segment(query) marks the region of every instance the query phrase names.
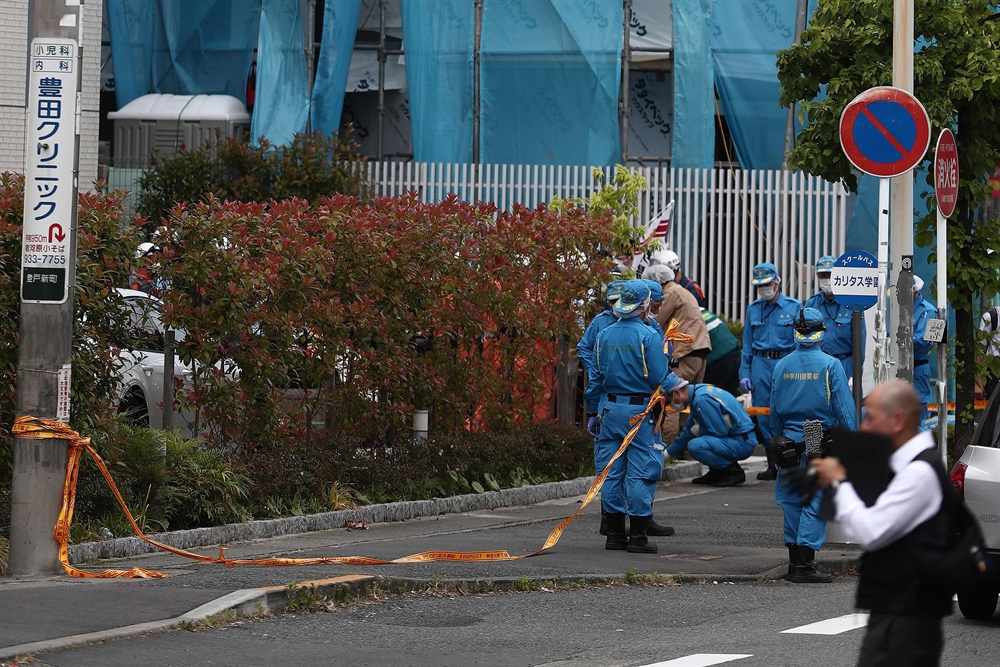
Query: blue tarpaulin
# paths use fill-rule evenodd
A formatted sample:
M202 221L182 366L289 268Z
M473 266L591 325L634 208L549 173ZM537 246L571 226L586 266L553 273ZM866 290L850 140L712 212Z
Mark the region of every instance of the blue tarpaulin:
M105 0L114 63L116 98L119 108L138 97L150 93L195 94L229 94L245 102L246 80L257 39L260 3L253 0L202 0L196 3L183 0Z
M251 129L254 142L263 136L274 144L289 145L296 134L305 131L309 115L309 95L306 64L303 48L303 27L300 3L296 0L263 0L261 8L256 99Z
M713 69L710 49L712 30L712 0L673 0L674 60L674 127L671 166L681 168L710 168L714 166L715 111Z
M618 116L623 10L621 0L486 0L483 21L481 76L482 104L481 155L484 162L504 163L605 165L622 160Z
M787 111L779 106L780 91L776 62L777 52L793 45L797 0L717 0L713 17L712 52L719 100L731 131L740 165L749 169L779 169L782 165Z
M312 129L328 135L339 130L346 87L361 8L363 0L326 0L324 6L322 41L312 93Z
M473 48L474 8L472 0L400 0L405 44L405 62L414 153L416 161L441 162L471 162L473 125Z

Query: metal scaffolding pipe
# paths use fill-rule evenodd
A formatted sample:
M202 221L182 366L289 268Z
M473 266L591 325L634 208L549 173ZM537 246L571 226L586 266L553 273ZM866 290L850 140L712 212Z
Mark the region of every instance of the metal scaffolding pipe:
M476 164L480 163L480 131L481 109L480 82L481 48L484 0L474 0L474 50L473 57L474 61L473 84L473 126L472 149L472 162Z
M623 43L621 73L621 87L619 103L619 117L622 165L628 162L628 119L631 111L629 103L629 71L631 58L630 41L630 28L629 24L632 0L623 0Z
M378 55L379 63L378 115L377 150L377 156L378 160L384 159L384 151L383 147L384 137L385 103L385 81L386 45L386 0L379 0L380 14L379 43Z

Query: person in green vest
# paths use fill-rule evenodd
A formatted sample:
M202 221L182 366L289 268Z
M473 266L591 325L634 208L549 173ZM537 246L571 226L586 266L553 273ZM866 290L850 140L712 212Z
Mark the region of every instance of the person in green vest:
M738 339L733 335L725 321L703 307L701 313L709 333L712 348L705 360L707 365L704 377L704 383L713 385L735 395L739 392L740 343Z

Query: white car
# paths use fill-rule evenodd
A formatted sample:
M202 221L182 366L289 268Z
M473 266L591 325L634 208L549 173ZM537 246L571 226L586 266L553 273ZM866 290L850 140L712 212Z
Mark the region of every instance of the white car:
M974 434L973 439L951 471L951 480L970 511L977 519L984 536L988 556L995 565L994 575L994 585L959 593L958 600L960 609L966 618L985 619L993 616L1000 596L1000 387L993 392Z
M132 343L129 349L121 353L125 363L122 372L121 397L118 411L129 416L137 425L158 429L163 427L164 354L165 330L159 312L161 301L141 291L118 288L118 292L123 297L129 317L128 327ZM187 435L191 436L192 414L175 413L173 424ZM174 354L174 376L187 382L191 376L190 366L184 363ZM185 334L180 330L175 330L175 339L178 344L184 340Z

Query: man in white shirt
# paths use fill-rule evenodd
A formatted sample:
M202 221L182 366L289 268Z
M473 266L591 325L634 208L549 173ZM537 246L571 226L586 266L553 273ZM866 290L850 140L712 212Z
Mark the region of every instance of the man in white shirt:
M943 474L931 434L920 430L921 401L912 385L898 379L876 386L865 400L866 414L860 430L885 436L891 440L893 450L889 462L893 478L872 507L866 506L853 487L842 464L835 458L827 457L813 460L820 486L832 492L837 520L848 535L865 549L861 562L856 606L872 611L858 662L859 667L939 665L943 643L941 618L951 613L951 597L923 580L921 565L926 555L943 549L947 537L948 517L942 510L943 492L941 485Z

